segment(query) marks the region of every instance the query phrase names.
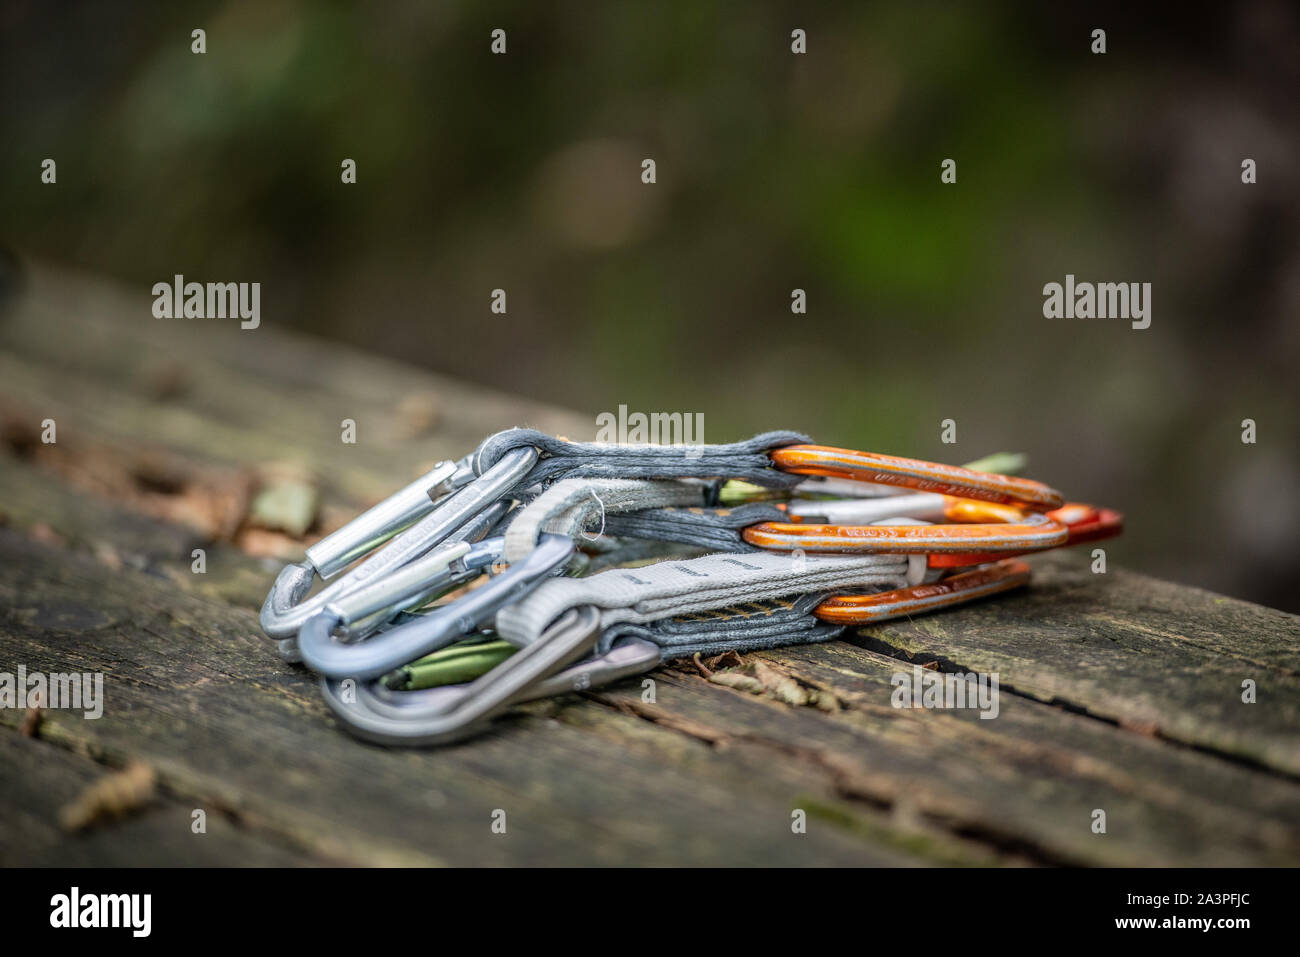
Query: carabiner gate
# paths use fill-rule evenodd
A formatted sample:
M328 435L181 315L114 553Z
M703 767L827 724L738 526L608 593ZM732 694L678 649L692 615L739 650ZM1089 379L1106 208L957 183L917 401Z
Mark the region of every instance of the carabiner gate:
M490 620L500 608L521 598L547 578L562 571L576 550L569 538L545 534L535 550L479 588L413 621L402 624L354 644L342 644L332 639L332 633L349 615L349 608L330 603L306 622L298 635L299 652L307 666L327 677L365 679L375 678L452 643Z
M527 475L538 455L536 448L520 447L507 452L486 472L443 499L413 524L397 534L384 546L311 598L303 600L313 581L313 566L307 562L288 566L282 571L261 609L261 625L266 634L274 638L290 637L334 601L420 557L450 537L512 490Z
M591 606L568 611L547 628L540 638L467 686L447 686L414 692L392 692L380 683L356 683L354 688L327 676L321 681L327 703L351 734L380 744L417 745L447 744L484 730L491 717L513 703L567 690L543 679L593 648L599 634L600 613ZM610 673L627 674L628 662L612 665ZM637 659L634 648L630 664L640 665L649 655ZM572 681L571 668L563 680ZM654 662L658 662L658 648L654 648Z

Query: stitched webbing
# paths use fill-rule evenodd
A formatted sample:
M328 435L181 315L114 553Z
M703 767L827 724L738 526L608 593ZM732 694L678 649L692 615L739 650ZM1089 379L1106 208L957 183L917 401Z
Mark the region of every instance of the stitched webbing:
M749 552L760 550L742 539L739 530L747 526L769 521L788 521L788 515L771 503L751 503L728 508L674 507L650 508L622 515L609 515L606 520L605 533L612 536L664 541L693 545L719 551Z
M842 626L827 625L812 616L811 611L826 597L826 593L815 593L788 599L774 599L691 614L660 621L647 625L625 622L614 624L601 637L600 652L626 637L643 638L658 644L665 659L696 654L711 655L729 651L742 652L829 640L842 632Z
M770 487L790 487L802 481L803 477L780 471L773 467L767 452L771 449L810 442L809 438L797 432L777 431L762 433L742 442L716 445L637 445L570 442L533 429L516 428L497 433L487 438L474 453L473 468L480 475L489 468L509 449L524 446L534 446L543 453L522 484L549 482L561 477L634 478L735 478Z
M690 560L666 562L633 569L612 569L583 579L553 579L545 582L529 595L498 613L495 626L501 637L523 646L536 640L554 619L568 609L590 604L602 609L601 628L627 621L642 623L765 599L851 587L879 590L906 587L908 566L907 556L882 555L793 557L786 554L763 552L739 555L716 554Z
M541 533L554 533L574 538L590 524L598 523L613 513L670 505L702 503L707 487L699 483L659 480L570 478L557 482L518 512L505 534L504 556L507 561L517 561L534 549Z

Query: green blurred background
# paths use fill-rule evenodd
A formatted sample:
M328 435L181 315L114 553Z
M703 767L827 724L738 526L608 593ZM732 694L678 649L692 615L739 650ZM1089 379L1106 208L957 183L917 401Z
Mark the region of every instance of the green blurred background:
M822 442L958 462L1003 449L1029 452L1033 477L1127 512L1127 536L1107 547L1114 562L1300 611L1297 476L1300 253L1296 93L1300 86L1300 13L1285 1L1134 10L1127 4L872 4L404 2L365 5L259 0L117 4L17 0L0 5L2 240L24 254L80 266L147 286L170 277L262 283L262 322L297 328L593 414L608 410L704 412L706 440L724 442L777 426L801 429ZM1153 282L1153 325L1043 319L1043 284L1079 280ZM58 189L39 185L40 160L58 156ZM508 54L490 55L489 32L506 29ZM490 290L507 290L508 314L489 312ZM940 443L942 419L957 420L957 446ZM358 184L340 184L343 158L357 160ZM808 314L790 314L793 288L807 290ZM940 162L957 160L957 185L940 184ZM1240 421L1258 421L1258 445L1242 444ZM1244 157L1257 160L1259 184L1240 182ZM793 28L807 30L808 54L790 53ZM1092 55L1090 32L1106 28L1108 53ZM207 30L207 54L189 52L193 28ZM658 183L641 184L642 158L656 159Z

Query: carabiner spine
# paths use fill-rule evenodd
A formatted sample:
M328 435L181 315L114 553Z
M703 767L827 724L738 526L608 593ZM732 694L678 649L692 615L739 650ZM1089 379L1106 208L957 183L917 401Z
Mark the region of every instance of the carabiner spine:
M414 692L392 692L379 683L357 684L355 700L341 694L338 679L321 678L326 701L351 734L380 743L412 746L445 744L460 740L484 729L489 719L523 696L540 681L590 651L599 636L600 615L594 607L572 610L554 623L538 641L527 646L467 686L448 686Z
M1022 478L972 470L938 463L826 446L797 445L772 450L769 455L776 469L794 474L817 475L911 488L923 492L932 492L1005 504L1022 505L1039 512L1060 507L1065 501L1059 492L1041 483Z
M1118 536L1123 531L1123 514L1113 510L1072 503L1046 514L1049 518L1065 524L1068 536L1062 547L1068 547ZM934 554L929 557L929 567L937 569L970 566L1031 553L1027 550L1017 550L997 552L993 551L964 554Z
M1007 560L932 583L868 595L841 595L828 598L814 609L814 615L823 621L841 625L861 625L953 606L1025 585L1030 579L1030 567L1023 562Z
M751 526L742 531L742 537L750 544L769 550L900 553L904 554L966 552L1033 551L1056 547L1064 543L1069 535L1066 527L1044 516L1033 516L1041 521L1026 521L1014 524L866 525L821 525L767 522Z

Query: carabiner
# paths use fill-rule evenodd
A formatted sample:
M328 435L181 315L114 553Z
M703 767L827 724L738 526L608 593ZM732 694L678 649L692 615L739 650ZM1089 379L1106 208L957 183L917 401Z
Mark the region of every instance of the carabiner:
M1076 503L1068 503L1061 508L1046 513L1048 518L1065 525L1068 539L1062 544L1066 547L1117 536L1123 532L1123 515L1117 511ZM959 554L953 553L932 555L929 560L929 567L934 568L962 567L990 562L1028 553L1020 550L1011 551Z
M426 555L403 566L388 576L367 582L355 590L331 602L324 611L337 617L337 628L346 629L347 636L352 637L356 623L372 620L377 613L386 612L393 614L432 600L431 596L444 593L475 578L502 559L504 546L504 536L496 536L471 544L463 542L444 543Z
M327 704L352 735L381 744L414 745L447 744L484 730L492 716L519 701L570 690L574 669L556 676L561 686L543 679L592 649L599 635L600 614L593 606L570 610L556 620L540 638L467 686L448 686L412 692L393 692L379 683L356 682L354 686L326 677L321 680ZM621 676L628 673L629 664L611 660L609 673ZM580 670L589 683L594 666L600 675L598 662ZM633 665L640 666L633 649L631 656ZM654 647L654 662L658 663L658 648Z
M534 551L477 589L410 622L395 627L354 644L341 644L331 637L334 630L356 612L339 599L329 603L305 623L298 635L298 647L304 664L329 678L373 679L451 643L489 621L499 609L518 600L549 577L563 570L576 549L567 537L545 534ZM412 580L418 581L418 573L412 573ZM358 608L370 607L362 601Z
M354 618L335 630L349 640L358 640L369 635L408 610L428 604L476 577L483 570L502 560L504 539L499 535L483 539L511 509L511 502L503 501L497 503L460 528L429 555L437 554L447 567L441 570L435 565L429 578L420 590L395 596L390 604L378 604L372 613ZM296 652L296 636L279 640L283 657L294 662L302 661ZM384 579L370 584L382 592ZM472 545L462 556L462 544ZM342 597L339 602L350 602L350 595ZM408 566L404 566L394 575L400 575ZM361 591L368 591L370 586L362 586Z
M962 524L901 525L897 524L841 525L766 522L751 526L742 531L743 540L753 545L772 550L802 550L812 552L864 552L915 554L1024 551L1032 551L1055 547L1065 543L1068 533L1065 526L1043 514L1028 514L1013 522Z
M907 488L999 503L1022 505L1037 511L1059 508L1065 503L1059 492L1041 483L1026 479L907 458L816 445L798 445L770 450L769 455L776 469L794 474L826 476Z
M840 595L827 598L814 609L813 614L822 621L842 625L861 625L913 614L917 614L955 605L1022 586L1029 581L1030 569L1026 563L1005 559L989 566L954 575L934 583L865 595Z
M641 638L626 636L604 654L592 655L536 681L510 700L515 703L589 690L606 686L624 678L644 673L661 664L664 650L654 642ZM383 680L359 684L356 697L364 708L393 718L416 720L446 713L469 692L470 683L448 684L408 691L394 688ZM341 684L330 679L327 695L335 695ZM336 700L331 706L346 704L341 700Z
M446 461L437 463L432 471L414 481L307 548L305 552L307 561L322 579L329 579L342 570L354 560L378 546L434 509L440 492L453 490L473 478L467 457L458 462ZM459 475L459 484L454 483Z
M287 566L279 575L261 610L261 626L268 636L275 638L290 637L332 602L420 557L447 539L513 490L529 471L537 458L537 449L520 446L504 453L492 468L441 500L432 509L351 570L310 598L303 599L313 582L315 567L308 562Z
M474 477L467 457L459 462L444 461L436 464L434 469L307 548L303 562L289 564L282 568L262 608L262 625L271 638L284 638L294 630L275 627L275 623L301 601L310 589L317 575L323 580L331 578L355 559L390 539L437 507L440 491L448 493Z

